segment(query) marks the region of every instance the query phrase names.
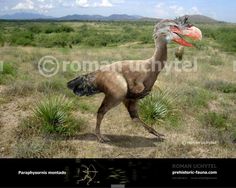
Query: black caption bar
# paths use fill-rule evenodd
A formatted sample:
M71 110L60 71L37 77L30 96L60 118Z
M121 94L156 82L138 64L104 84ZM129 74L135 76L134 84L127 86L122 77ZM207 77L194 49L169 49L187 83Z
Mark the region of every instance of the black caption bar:
M110 187L116 188L137 187L208 187L236 187L236 173L234 172L236 168L236 159L0 159L0 187Z

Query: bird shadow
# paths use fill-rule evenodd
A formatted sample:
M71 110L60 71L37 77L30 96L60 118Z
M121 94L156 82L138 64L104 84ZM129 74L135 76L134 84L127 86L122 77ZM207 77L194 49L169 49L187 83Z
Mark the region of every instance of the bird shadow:
M165 141L156 137L154 137L150 138L138 136L119 135L110 135L104 134L104 136L110 139L110 141L103 144L108 144L108 145L126 148L132 148L151 147L156 147L156 144ZM83 134L80 134L71 138L67 138L70 140L74 140L89 141L94 141L98 142L97 139L96 135L91 133L87 133Z

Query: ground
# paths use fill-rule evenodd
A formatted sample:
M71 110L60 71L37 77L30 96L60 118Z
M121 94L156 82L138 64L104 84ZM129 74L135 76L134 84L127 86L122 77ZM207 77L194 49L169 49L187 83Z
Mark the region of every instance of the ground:
M203 49L189 49L185 51L184 59L192 62L196 59L198 68L196 72L182 72L173 70L168 74L164 71L159 77L152 92L168 89L177 95L175 102L179 120L157 122L152 125L155 129L165 135L165 140L161 142L147 132L141 127L132 122L124 106L120 105L109 112L103 121L101 129L102 133L112 140L108 143L99 143L94 134L96 119L96 112L103 99L103 94L79 98L66 89L66 82L81 73L69 73L59 72L56 77L48 78L42 77L39 73L36 66L39 59L45 55L52 55L60 60L116 61L126 59L145 59L151 57L155 47L148 45L141 47L136 42L115 47L91 48L76 48L71 49L57 48L19 47L11 47L7 46L1 47L0 55L3 62L12 63L17 70L16 75L3 81L0 85L0 157L27 157L84 158L157 158L162 157L166 158L179 157L187 158L206 157L217 157L221 158L236 157L236 151L234 139L235 130L236 98L234 92L223 92L214 88L208 87L210 81L210 86L221 81L235 84L236 75L233 71L233 61L236 56L210 47ZM84 120L80 130L72 136L65 136L36 133L27 135L27 129L22 129L24 120L33 116L33 110L37 102L51 95L64 95L68 98L74 100L78 107L73 110L73 117ZM210 112L221 114L227 113L229 117L225 122L225 127L216 128L211 121L207 122L203 117ZM169 48L169 60L174 60L174 45ZM44 85L48 80L52 83L49 88ZM38 126L33 124L30 126Z

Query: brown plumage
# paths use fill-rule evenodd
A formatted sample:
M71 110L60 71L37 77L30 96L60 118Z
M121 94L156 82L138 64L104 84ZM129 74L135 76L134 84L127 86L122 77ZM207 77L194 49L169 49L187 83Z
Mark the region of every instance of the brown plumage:
M105 66L94 72L78 77L67 84L69 88L73 90L76 95L83 96L87 96L102 92L106 95L97 113L96 134L99 141L103 142L109 140L100 134L100 125L105 114L111 109L123 102L129 113L131 118L142 126L148 131L162 140L163 135L159 133L145 123L139 118L138 111L138 100L145 97L150 93L155 82L160 72L164 67L167 57L167 46L168 42L173 41L186 46L191 46L191 44L185 41L181 36L186 34L185 31L191 29L191 25L177 21L167 20L163 20L155 26L154 33L154 37L156 46L154 55L150 59L144 60L129 60L121 61ZM199 30L188 32L188 36L196 39L200 39L201 34Z
M184 47L182 46L178 46L180 47L176 48L175 55L176 58L180 61L182 61L184 53Z

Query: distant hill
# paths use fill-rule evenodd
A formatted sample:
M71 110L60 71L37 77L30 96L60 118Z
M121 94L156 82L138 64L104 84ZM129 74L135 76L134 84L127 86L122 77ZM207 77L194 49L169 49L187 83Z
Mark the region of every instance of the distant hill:
M128 20L137 20L143 17L139 16L135 16L123 14L114 14L112 15L111 15L107 17L99 15L70 15L63 17L57 18L57 20L81 20L85 21L86 20L91 21L95 21L99 20L104 21L118 21L125 20L123 21Z
M203 15L186 15L182 17L188 16L186 17L188 17L190 22L193 23L219 23L220 21L214 19Z
M118 20L116 21L123 20L138 20L142 18L142 16L133 15L119 14L114 14L109 16L105 19L109 20L113 20L115 21Z
M11 20L28 20L43 19L53 19L53 17L46 16L41 14L31 13L21 12L23 13L17 13L9 15L6 15L0 16L0 19Z
M55 19L58 20L66 20L64 21L73 20L80 20L84 21L86 20L90 21L94 20L95 21L100 20L104 20L105 18L104 16L98 15L79 15L75 14L73 15L68 15L63 17L57 18Z
M74 20L79 21L154 21L160 21L161 19L145 17L140 16L136 15L118 14L113 14L109 16L93 15L78 15L80 14L68 15L63 17L55 18L47 16L40 14L21 12L23 13L17 13L10 15L6 15L0 16L0 19L9 20L43 20L48 19L46 20L66 21ZM200 15L185 15L189 17L190 22L195 23L220 23L220 21L218 21L212 18L206 16Z

